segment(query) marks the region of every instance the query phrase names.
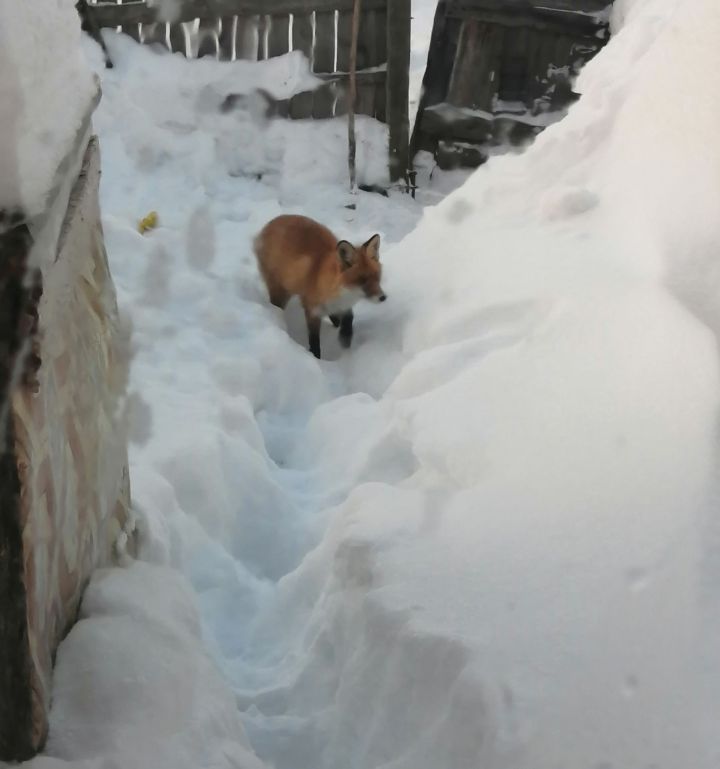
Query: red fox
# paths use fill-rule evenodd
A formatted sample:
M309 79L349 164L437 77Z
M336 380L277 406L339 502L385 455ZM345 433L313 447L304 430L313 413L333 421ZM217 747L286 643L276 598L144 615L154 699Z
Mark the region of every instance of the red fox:
M387 298L380 285L382 269L379 257L380 236L376 234L358 248L343 239L339 241L328 228L307 217L292 215L282 215L270 221L253 241L260 272L266 284L271 303L283 310L291 296L298 295L304 308L307 325L310 351L320 359L320 319L327 314L335 327L339 327L339 341L344 348L350 347L353 334L353 305L363 297L375 302L384 302Z

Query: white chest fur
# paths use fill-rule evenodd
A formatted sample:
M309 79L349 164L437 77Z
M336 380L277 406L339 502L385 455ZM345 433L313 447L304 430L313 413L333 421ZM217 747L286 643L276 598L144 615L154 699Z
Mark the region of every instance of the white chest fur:
M343 288L340 294L332 300L319 308L318 314L325 315L338 315L346 312L351 309L359 300L363 298L364 294L362 290L358 288L349 289Z

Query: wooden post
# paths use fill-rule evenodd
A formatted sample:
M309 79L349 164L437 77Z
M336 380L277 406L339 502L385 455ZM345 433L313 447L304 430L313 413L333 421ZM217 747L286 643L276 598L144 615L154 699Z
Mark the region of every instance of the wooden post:
M394 182L407 177L408 165L409 124L408 111L410 52L411 44L411 0L389 0L387 11L387 46L388 54L387 77L387 117L389 128L389 161L390 181Z
M356 73L357 67L357 53L361 4L361 0L354 0L351 34L351 42L349 68L348 128L348 158L350 182L350 191L353 195L357 193L356 168L355 110L357 95Z
M17 369L22 369L23 346L27 343L27 325L23 326L30 297L25 281L27 265L32 245L32 238L27 225L21 225L0 234L0 552L0 593L2 600L0 611L0 761L17 761L30 759L40 747L45 737L45 724L38 732L34 714L31 653L27 630L27 600L24 573L25 566L21 511L21 487L15 450L15 433L10 405L14 380L19 380Z

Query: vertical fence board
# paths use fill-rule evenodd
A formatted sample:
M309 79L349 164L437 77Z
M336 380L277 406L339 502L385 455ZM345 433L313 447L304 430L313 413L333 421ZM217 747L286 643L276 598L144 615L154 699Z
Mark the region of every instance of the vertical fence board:
M378 9L373 12L374 17L375 43L376 48L373 55L373 61L372 66L378 66L386 63L388 59L387 50L387 14L385 10Z
M342 72L349 72L350 66L350 56L352 41L352 19L353 15L352 11L344 11L338 13L337 36L337 71ZM358 48L357 70L362 69L360 61L360 52Z
M167 37L168 31L166 22L157 22L152 24L142 25L141 28L142 42L146 44L158 45L168 49Z
M409 139L408 106L411 23L411 0L391 0L388 6L387 40L388 56L387 89L387 116L389 127L389 147L390 151L389 164L391 181L396 181L407 176L408 166L408 149Z
M218 29L219 31L219 19L214 20L201 20L198 32L198 50L197 57L202 58L206 56L217 58L219 50Z
M187 45L185 27L182 23L170 24L169 36L171 52L179 52L186 56L187 56Z
M505 30L495 25L491 25L469 18L463 24L459 38L456 58L447 92L447 101L455 106L476 108L492 112L495 95L500 85L500 58L502 53Z
M376 28L377 15L375 11L370 10L364 12L361 17L358 39L358 54L357 65L359 70L377 66L386 62L378 60L378 31ZM383 27L380 31L382 37L385 38L385 30Z
M289 50L289 15L275 15L270 18L270 26L268 38L268 57L274 57L286 54Z
M237 59L256 61L259 57L258 52L257 27L257 17L247 16L237 16L235 40L235 51Z
M314 63L313 71L320 73L330 73L334 72L335 64L335 17L334 12L322 12L315 14L315 39L313 59Z
M295 14L293 17L293 23L292 36L293 50L301 50L309 60L312 69L313 41L313 19L312 14Z
M219 58L224 61L233 61L235 52L235 28L238 17L232 16L227 16L220 19L220 23L221 27L218 39L219 51Z
M266 60L268 57L268 47L269 17L266 15L261 15L257 17L257 60Z

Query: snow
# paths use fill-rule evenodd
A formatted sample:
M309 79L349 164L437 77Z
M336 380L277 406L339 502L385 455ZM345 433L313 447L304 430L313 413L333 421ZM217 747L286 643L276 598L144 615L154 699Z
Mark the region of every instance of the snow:
M264 67L203 63L197 75L183 60L110 39L116 68L103 74L104 99L95 119L103 147L103 210L107 245L121 305L134 324L132 481L142 543L141 563L97 575L84 606L84 617L60 649L49 751L36 766L231 766L285 769L715 769L718 765L718 528L718 272L720 157L712 134L720 116L720 9L714 0L624 0L615 11L615 38L584 70L577 86L584 96L524 154L493 158L441 204L424 210L405 195L358 195L356 211L347 210L341 123L266 124L259 133L248 110L221 118L211 110L231 80L252 89ZM323 326L324 361L310 356L297 306L282 314L267 303L251 255L251 238L269 218L283 211L313 215L347 239L381 235L386 304L359 306L353 349L341 352L329 323ZM385 150L380 127L365 120L363 174L379 175ZM143 238L134 228L154 208L161 225ZM294 67L291 57L270 66Z
M22 208L30 217L42 211L59 165L71 149L83 120L89 111L96 89L92 74L82 55L80 44L80 22L72 0L34 0L28 3L0 0L0 149L0 210Z

